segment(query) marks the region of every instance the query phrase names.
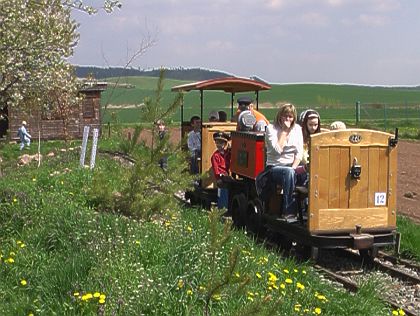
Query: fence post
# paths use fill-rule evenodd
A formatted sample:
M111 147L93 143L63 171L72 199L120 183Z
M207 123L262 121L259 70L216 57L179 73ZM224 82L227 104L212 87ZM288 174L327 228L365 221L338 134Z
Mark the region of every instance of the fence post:
M356 104L356 125L359 125L360 121L361 117L360 119L360 101L357 101Z
M386 110L387 105L385 102L384 107L384 131L388 130L387 129L387 108Z

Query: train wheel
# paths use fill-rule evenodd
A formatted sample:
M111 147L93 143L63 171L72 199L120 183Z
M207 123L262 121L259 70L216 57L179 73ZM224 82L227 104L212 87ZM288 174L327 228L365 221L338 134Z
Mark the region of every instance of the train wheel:
M317 261L319 257L319 248L317 247L307 245L303 245L302 252L302 256L304 260L310 260L316 262L318 262Z
M234 196L232 200L232 220L235 226L239 228L244 228L246 224L247 201L247 200L246 196L242 193L234 195Z
M359 252L363 262L368 264L372 264L374 259L377 257L379 249L377 248L379 247L374 246L374 247L367 249L360 249Z
M246 227L252 232L257 235L263 235L265 231L265 229L262 217L263 207L261 202L259 199L255 199L248 202L247 210L246 223Z
M273 241L278 245L280 249L284 254L288 255L293 246L293 241L288 237L279 233L275 232L273 232Z

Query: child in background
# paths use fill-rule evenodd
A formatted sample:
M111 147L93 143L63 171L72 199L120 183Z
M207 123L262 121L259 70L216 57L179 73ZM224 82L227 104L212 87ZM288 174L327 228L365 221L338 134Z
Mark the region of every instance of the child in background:
M303 154L301 164L296 168L297 180L297 185L303 186L307 186L308 174L309 152L309 147L310 135L316 134L321 132L321 125L320 116L318 112L314 110L310 109L302 113L301 116L302 121L301 123L303 139Z
M218 190L218 208L228 208L228 202L229 198L228 189L224 188L223 178L229 176L231 152L230 148L228 148L228 142L230 139L229 135L223 132L215 132L213 136L217 149L213 154L211 158L212 169L217 182Z
M19 137L21 143L20 144L20 150L24 150L23 149L26 143L27 147L30 147L31 137L31 135L27 132L26 125L27 125L26 121L22 121L22 125L18 130L17 136Z
M159 139L162 143L167 133L166 127L164 121L160 119L161 120L156 121L155 126L156 124ZM168 164L168 157L166 156L162 156L159 160L159 166L165 171L167 170Z
M201 157L201 118L198 116L194 116L190 118L190 123L193 129L193 130L189 132L187 140L187 145L191 155L190 170L192 174L197 174L200 172L198 159Z
M336 121L332 123L331 122L330 129L331 130L342 130L346 129L346 126L344 122L340 121Z

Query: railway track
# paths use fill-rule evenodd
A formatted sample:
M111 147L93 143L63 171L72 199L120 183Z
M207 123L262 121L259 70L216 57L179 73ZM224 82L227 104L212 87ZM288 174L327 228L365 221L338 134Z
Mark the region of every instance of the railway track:
M401 309L406 315L413 316L420 316L420 266L412 262L382 253L376 258L366 263L357 253L350 251L335 252L337 257L329 258L336 263L334 264L324 261L314 265L314 268L320 273L340 284L349 291L356 292L360 289L359 283L371 275L382 279L388 285L383 294L382 299L394 309Z

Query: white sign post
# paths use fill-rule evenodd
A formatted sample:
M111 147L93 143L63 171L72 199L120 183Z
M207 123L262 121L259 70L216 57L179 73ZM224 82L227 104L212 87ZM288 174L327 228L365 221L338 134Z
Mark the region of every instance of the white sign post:
M99 129L98 128L94 128L93 131L93 141L91 154L90 169L93 169L95 165L96 154L97 148L98 137L99 133Z
M84 167L86 153L88 138L89 134L90 126L84 126L83 136L81 152L80 159L80 166L83 167Z

